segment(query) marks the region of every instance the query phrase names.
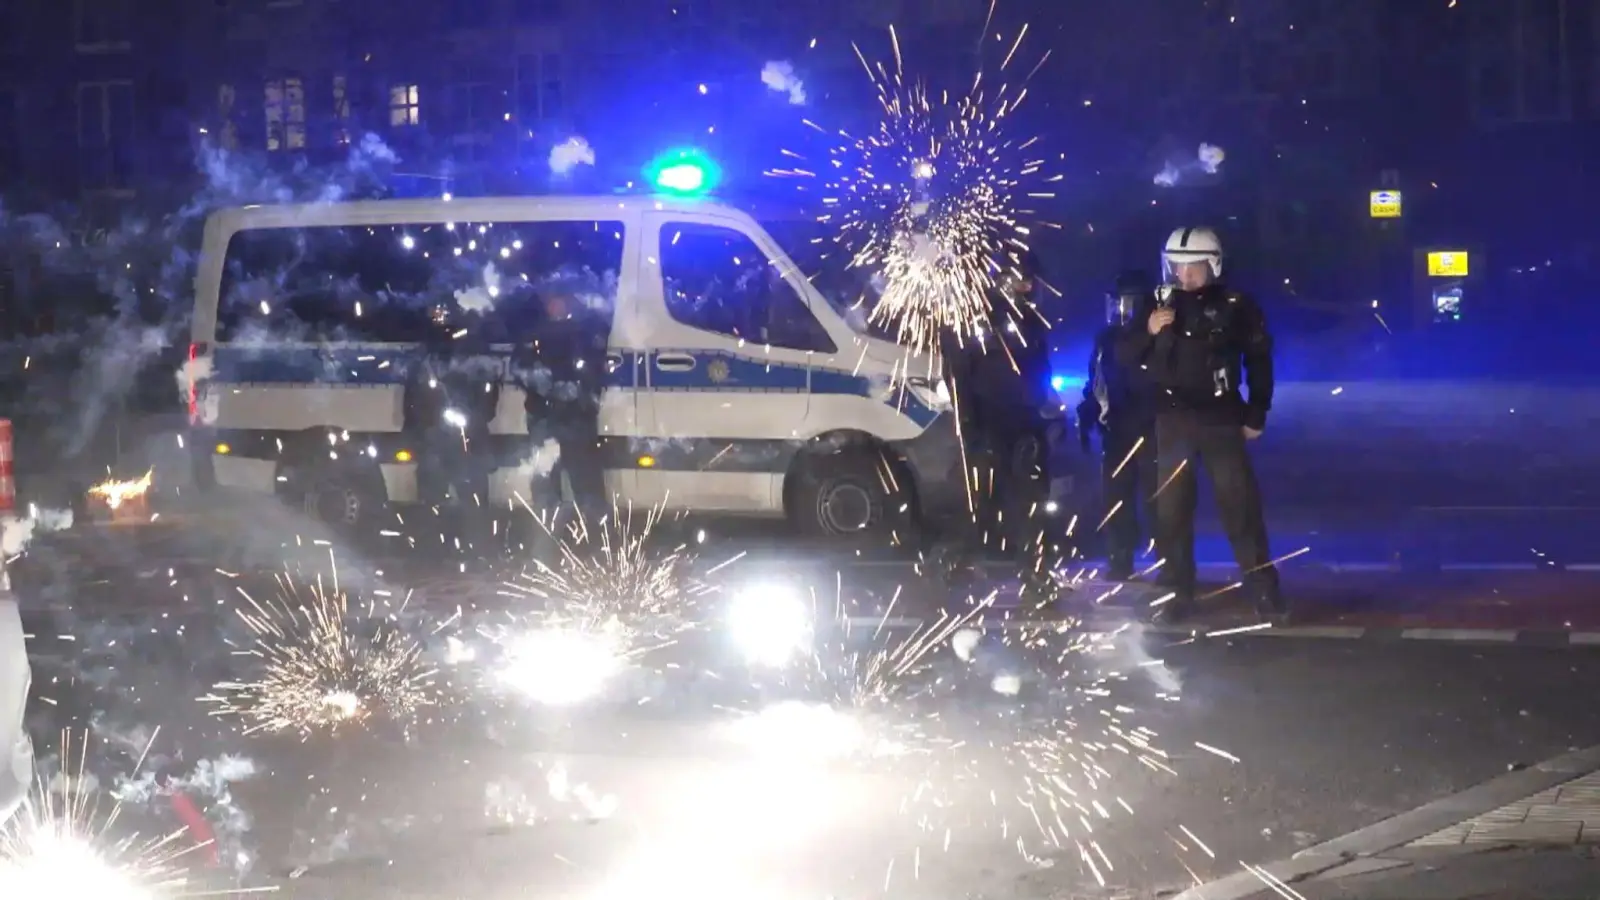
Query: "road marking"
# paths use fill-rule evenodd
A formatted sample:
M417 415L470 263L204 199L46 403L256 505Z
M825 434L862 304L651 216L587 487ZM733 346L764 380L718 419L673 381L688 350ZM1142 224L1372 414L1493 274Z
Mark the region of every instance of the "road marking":
M1405 628L1399 633L1402 639L1416 640L1471 641L1488 642L1513 642L1517 640L1519 630L1455 628L1424 628Z
M1261 632L1264 636L1339 639L1358 639L1364 637L1370 629L1360 626L1292 626L1294 627L1265 629Z

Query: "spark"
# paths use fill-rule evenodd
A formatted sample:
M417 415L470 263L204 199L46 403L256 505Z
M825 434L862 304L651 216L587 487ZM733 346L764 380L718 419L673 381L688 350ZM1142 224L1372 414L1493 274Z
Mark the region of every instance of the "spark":
M391 614L381 611L375 599L353 603L336 581L325 587L320 576L304 590L287 572L277 575L278 596L262 602L240 588L246 604L234 610L255 635L251 646L240 654L256 658L256 668L249 679L218 682L200 701L214 705L212 715L242 719L245 733L295 731L305 738L316 732L335 732L380 718L408 727L419 711L433 703L434 670L423 659L421 645L398 626Z
M88 739L74 749L70 732L62 732L60 770L47 779L41 775L17 815L0 827L0 897L95 897L110 900L159 900L226 893L260 893L252 890L223 891L203 890L191 877L188 856L203 847L182 828L147 838L137 835L115 836L122 805L118 800L102 811L96 779L87 769ZM149 749L148 743L135 768L142 764Z
M631 507L614 507L592 523L580 511L568 525L557 524L554 515L536 515L539 526L558 543L553 564L536 559L516 580L506 585L512 597L539 608L511 613L510 621L483 633L503 651L504 658L496 680L541 703L567 706L599 694L611 676L653 651L673 645L681 633L696 626L695 609L707 588L690 574L694 557L682 546L658 553L650 540L661 518L661 508L653 507L636 517Z
M897 33L891 28L892 66L871 62L857 46L855 52L878 96L879 116L875 129L860 139L840 130L830 134L840 142L828 148L818 166L801 153L784 151L800 165L768 172L775 176L821 180L824 212L819 218L853 267L874 272L880 281L879 297L868 320L893 332L902 345L937 358L945 334L964 342L980 336L998 313L1013 317L1036 315L1030 300L1001 289L1023 279L1022 262L1036 227L1060 227L1043 220L1036 203L1055 197L1037 137L1012 135L1008 126L1027 94L1028 75L1014 82L1003 81L1028 29L1020 31L1001 65L992 74L979 69L964 92L939 91L906 74ZM1006 309L993 309L995 294L1004 294ZM830 133L809 119L806 124L825 135Z

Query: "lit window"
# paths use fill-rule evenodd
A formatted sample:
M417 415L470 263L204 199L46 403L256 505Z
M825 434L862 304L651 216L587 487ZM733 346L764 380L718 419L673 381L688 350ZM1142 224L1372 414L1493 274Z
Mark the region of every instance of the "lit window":
M390 96L391 116L391 126L414 126L420 123L419 91L417 85L396 85L391 88Z
M300 78L291 78L284 81L284 91L286 110L286 138L288 149L304 149L306 145L306 112L304 86Z
M221 84L218 88L218 116L220 124L218 139L219 145L223 150L232 151L238 149L238 131L235 119L236 103L236 91L232 84Z
M264 96L264 106L266 126L266 145L269 152L282 150L284 143L284 132L285 112L284 83L280 80L266 82Z
M348 145L350 141L350 135L348 125L350 117L350 107L347 80L344 75L337 75L333 77L334 129L334 139L336 144L342 146Z

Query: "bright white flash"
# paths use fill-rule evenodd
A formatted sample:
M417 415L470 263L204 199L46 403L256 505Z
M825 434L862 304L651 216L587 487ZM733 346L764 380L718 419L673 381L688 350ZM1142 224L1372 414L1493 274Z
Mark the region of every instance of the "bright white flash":
M498 673L501 681L538 703L550 706L572 706L594 698L604 689L610 678L622 668L622 657L614 643L603 634L575 629L549 628L530 632L510 642L507 647L505 663Z
M463 430L467 424L466 416L458 410L452 408L444 411L443 418L446 423Z
M748 661L762 666L781 667L810 647L812 623L809 605L795 590L779 585L763 585L745 590L735 596L728 612L728 627L733 640Z

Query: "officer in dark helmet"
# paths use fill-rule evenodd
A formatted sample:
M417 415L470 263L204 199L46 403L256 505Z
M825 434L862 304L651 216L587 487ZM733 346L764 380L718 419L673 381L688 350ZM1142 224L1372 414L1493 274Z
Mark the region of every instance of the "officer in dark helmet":
M1142 367L1122 365L1117 356L1117 346L1126 336L1144 331L1144 323L1135 321L1136 314L1149 306L1155 292L1152 283L1140 272L1126 272L1117 280L1114 292L1107 296L1106 325L1095 338L1081 404L1077 408L1080 435L1087 451L1091 432L1101 436L1103 495L1107 515L1104 526L1108 564L1107 577L1124 582L1134 575L1134 561L1141 539L1141 519L1146 528L1155 525L1150 504L1156 490L1155 387Z
M1118 355L1125 366L1144 369L1156 385L1157 505L1157 543L1165 558L1160 579L1174 594L1158 611L1163 618L1179 620L1192 611L1195 591L1194 524L1197 467L1204 469L1212 482L1217 506L1247 589L1263 618L1276 623L1287 623L1289 611L1280 591L1278 573L1271 563L1261 497L1247 445L1264 433L1274 389L1272 340L1262 311L1248 296L1222 285L1222 245L1215 232L1207 228L1181 228L1169 235L1162 256L1167 281L1135 316L1134 325L1117 343Z

